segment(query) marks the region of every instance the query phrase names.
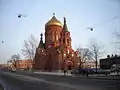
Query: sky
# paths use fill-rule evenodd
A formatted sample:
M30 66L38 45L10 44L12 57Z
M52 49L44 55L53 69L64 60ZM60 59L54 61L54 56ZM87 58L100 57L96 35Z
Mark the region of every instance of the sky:
M39 40L41 31L43 34L45 31L45 23L53 16L52 13L55 13L55 15L63 24L63 17L66 17L67 21L68 28L71 34L72 41L72 45L73 49L75 49L80 46L83 47L87 47L85 46L89 45L90 40L95 40L101 44L99 45L103 45L106 52L106 56L107 54L118 53L115 43L114 43L116 39L115 32L119 32L120 28L120 1L118 0L0 0L0 43L2 40L5 42L0 44L0 63L6 63L6 61L10 59L10 58L13 54L20 53L21 57L23 58L22 54L21 53L21 48L22 50L24 44L24 40L26 40L30 37L31 33L33 35ZM27 16L28 17L21 18L17 18L17 14L22 14ZM86 28L92 27L95 30L91 32L91 31Z

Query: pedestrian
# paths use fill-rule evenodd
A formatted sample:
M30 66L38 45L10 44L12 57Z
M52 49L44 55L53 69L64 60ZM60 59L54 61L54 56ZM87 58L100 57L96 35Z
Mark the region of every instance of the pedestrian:
M86 76L88 76L89 75L89 71L87 69L86 71Z
M66 70L64 70L64 75L66 75Z

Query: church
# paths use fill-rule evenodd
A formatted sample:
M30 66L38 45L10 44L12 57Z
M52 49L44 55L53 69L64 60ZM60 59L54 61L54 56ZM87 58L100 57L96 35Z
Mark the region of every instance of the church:
M71 40L70 32L67 27L66 20L65 16L64 18L64 22L62 26L62 24L55 16L55 14L53 14L53 16L45 25L45 42L43 42L43 35L41 32L40 37L41 35L40 40L40 41L38 46L36 50L35 59L34 57L34 62L33 66L35 70L51 71L62 70L70 70L74 68L77 68L78 67L78 63L79 63L77 51L74 51L72 48L71 44L72 38Z

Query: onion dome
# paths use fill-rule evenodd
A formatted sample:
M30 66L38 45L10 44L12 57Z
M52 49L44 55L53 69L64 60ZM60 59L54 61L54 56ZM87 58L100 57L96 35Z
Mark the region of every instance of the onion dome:
M45 25L45 27L52 26L52 25L61 26L62 28L62 25L60 21L56 18L54 13L53 12L53 16Z

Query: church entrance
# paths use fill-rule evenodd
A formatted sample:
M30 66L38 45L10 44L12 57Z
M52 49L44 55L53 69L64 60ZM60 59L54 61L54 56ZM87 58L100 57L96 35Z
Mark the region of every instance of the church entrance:
M72 69L72 65L68 65L68 70L71 70Z
M65 67L68 71L69 70L73 69L73 62L71 60L67 60L65 63Z

